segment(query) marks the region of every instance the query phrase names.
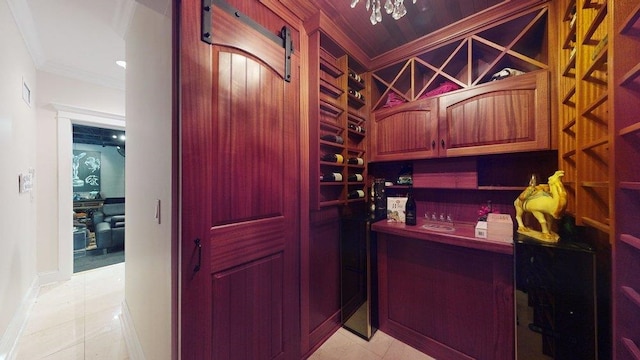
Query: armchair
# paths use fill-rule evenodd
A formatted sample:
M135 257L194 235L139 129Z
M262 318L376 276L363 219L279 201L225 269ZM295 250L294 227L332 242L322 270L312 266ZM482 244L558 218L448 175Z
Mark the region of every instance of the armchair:
M95 225L96 245L98 249L102 249L105 254L109 248L124 247L125 223L125 205L124 198L107 198L105 201L101 210L94 212L92 220Z

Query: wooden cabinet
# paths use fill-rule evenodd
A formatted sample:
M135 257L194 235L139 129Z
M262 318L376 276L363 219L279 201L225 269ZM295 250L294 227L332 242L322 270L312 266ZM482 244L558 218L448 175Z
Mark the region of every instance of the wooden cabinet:
M371 124L370 157L372 161L397 160L518 152L527 151L546 150L551 148L549 104L549 76L546 70L535 72L484 84L432 98L424 99L380 110L374 112Z
M371 160L376 161L437 157L438 152L437 144L439 140L438 129L437 99L426 99L375 112L371 123L370 148Z
M613 288L614 310L614 359L640 359L640 275L640 223L637 218L640 211L640 121L637 108L640 101L640 1L636 0L616 1L609 1L609 15L611 19L609 30L609 51L612 63L608 64L610 79L609 85L610 119L614 120L612 126L612 156L615 161L613 168L611 186L614 192L614 207L612 211L614 215L613 230L611 236L614 252L614 284Z
M439 146L440 156L454 156L542 150L550 149L550 128L548 71L542 70L482 85L466 90L444 95L439 98L440 132Z
M512 246L505 244L504 248L509 248L512 254L474 249L415 238L411 236L392 235L381 230L378 234L378 263L380 314L380 330L438 359L495 359L505 360L514 358L514 315ZM469 243L480 243L472 239Z

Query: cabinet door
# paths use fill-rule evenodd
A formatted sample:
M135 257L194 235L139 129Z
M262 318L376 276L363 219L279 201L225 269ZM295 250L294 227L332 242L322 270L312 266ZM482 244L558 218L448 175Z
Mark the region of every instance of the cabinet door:
M433 157L437 155L438 125L437 103L433 98L405 104L392 108L378 111L373 115L371 143L371 161L392 160L402 160Z
M481 85L465 91L459 91L439 98L440 136L439 146L440 156L454 156L501 153L549 149L551 145L550 138L550 116L548 78L548 71L539 71Z

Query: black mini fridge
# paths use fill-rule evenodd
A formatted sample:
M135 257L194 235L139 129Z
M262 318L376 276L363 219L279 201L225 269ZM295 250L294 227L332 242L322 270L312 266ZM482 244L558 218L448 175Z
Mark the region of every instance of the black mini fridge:
M596 259L594 251L584 243L572 242L546 243L518 234L514 242L515 248L516 322L516 358L520 360L531 359L586 360L597 359Z

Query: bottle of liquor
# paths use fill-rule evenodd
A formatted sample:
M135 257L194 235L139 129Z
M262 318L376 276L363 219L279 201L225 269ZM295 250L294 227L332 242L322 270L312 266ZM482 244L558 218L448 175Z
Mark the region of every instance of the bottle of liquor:
M341 164L344 162L344 159L342 155L341 154L329 153L327 154L326 154L321 157L321 161L331 162Z
M405 221L406 225L415 226L417 223L416 205L415 200L413 196L413 193L410 188L406 204L405 215Z
M332 134L326 134L319 137L323 140L328 141L339 144L344 144L344 140L341 136Z
M338 182L342 181L342 174L338 172L332 172L334 173L321 174L320 177L320 181L323 182Z
M361 189L359 190L355 190L348 193L348 199L356 199L363 198L365 197L365 193L363 189L362 191Z
M348 176L348 181L351 182L362 182L364 179L362 175L363 174L352 174Z
M347 162L350 165L364 165L364 159L363 159L359 157L352 157L348 159Z

